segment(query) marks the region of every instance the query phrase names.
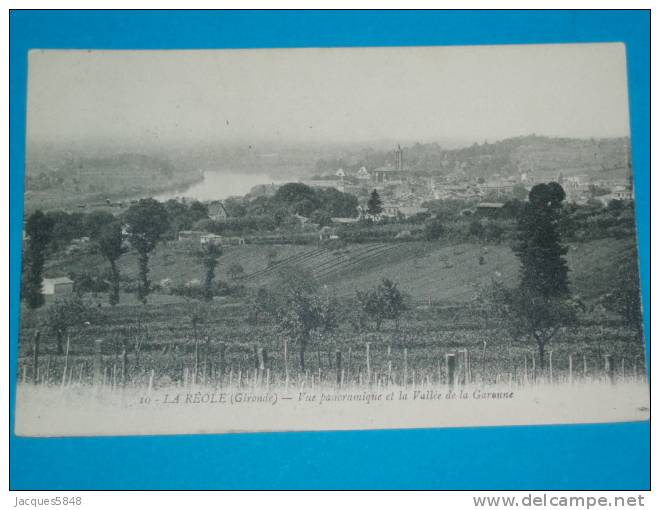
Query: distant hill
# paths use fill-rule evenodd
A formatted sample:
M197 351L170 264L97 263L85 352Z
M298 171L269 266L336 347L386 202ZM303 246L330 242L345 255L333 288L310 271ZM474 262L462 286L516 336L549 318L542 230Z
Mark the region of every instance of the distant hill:
M67 154L38 154L28 158L26 173L26 210L37 206L43 208L61 207L70 208L78 204L91 204L108 199L120 200L133 196L137 196L182 188L202 178L198 170L176 168L167 160L135 153L123 153L114 155L96 157L86 156L74 156Z

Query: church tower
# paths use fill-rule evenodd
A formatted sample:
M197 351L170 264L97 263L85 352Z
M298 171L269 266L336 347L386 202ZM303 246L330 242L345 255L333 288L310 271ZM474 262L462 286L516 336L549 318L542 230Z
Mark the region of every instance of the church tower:
M396 170L400 172L403 171L403 153L401 148L398 144L395 152Z

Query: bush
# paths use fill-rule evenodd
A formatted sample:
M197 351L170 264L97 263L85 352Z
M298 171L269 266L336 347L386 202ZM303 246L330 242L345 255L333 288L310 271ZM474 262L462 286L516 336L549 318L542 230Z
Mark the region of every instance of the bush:
M90 271L82 271L78 273L73 272L68 275L73 281L73 290L77 295L81 295L85 293L98 293L105 292L109 289L108 276L107 274L100 274Z
M440 239L444 235L445 231L444 227L442 223L439 219L435 218L426 222L424 231L425 239L429 241L434 241Z
M168 290L171 295L201 300L205 299L206 295L204 287L198 282L191 283L171 285ZM245 295L245 288L243 285L231 284L221 281L217 282L213 282L212 289L212 297L222 296L226 297L233 296L239 297Z

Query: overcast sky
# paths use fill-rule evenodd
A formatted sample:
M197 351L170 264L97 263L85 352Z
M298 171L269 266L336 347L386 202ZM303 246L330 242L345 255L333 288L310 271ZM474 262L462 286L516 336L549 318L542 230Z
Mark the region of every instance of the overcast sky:
M119 141L243 142L247 141L298 142L366 142L378 140L427 141L453 139L484 141L534 133L552 136L583 137L626 136L629 132L625 50L620 44L593 44L585 45L533 45L519 46L177 51L31 51L29 61L28 110L28 137L66 142L97 138Z

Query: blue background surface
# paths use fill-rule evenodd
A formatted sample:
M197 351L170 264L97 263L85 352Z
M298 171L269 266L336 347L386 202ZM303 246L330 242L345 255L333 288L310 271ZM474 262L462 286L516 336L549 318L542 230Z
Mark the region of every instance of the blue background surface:
M643 11L507 11L357 12L63 11L15 11L11 13L10 54L10 390L11 394L10 483L12 489L157 489L256 488L609 489L646 489L650 487L650 427L648 422L622 424L410 430L182 436L36 439L17 438L13 434L13 412L15 395L24 158L27 52L30 48L150 49L500 44L623 41L627 46L633 152L644 308L650 307L650 13ZM645 318L647 353L650 326L648 314Z

